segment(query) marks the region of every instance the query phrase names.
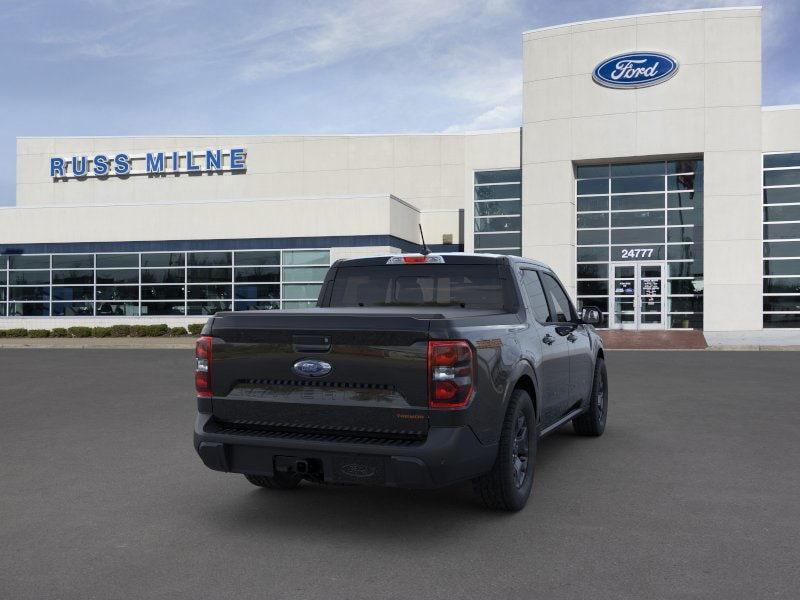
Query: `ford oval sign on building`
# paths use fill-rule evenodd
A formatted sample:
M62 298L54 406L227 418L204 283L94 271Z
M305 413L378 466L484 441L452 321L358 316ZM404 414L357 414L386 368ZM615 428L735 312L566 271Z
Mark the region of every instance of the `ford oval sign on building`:
M609 58L600 64L594 69L593 76L594 81L603 86L617 89L647 87L661 83L672 77L678 71L678 64L675 59L663 53L649 52L630 52Z

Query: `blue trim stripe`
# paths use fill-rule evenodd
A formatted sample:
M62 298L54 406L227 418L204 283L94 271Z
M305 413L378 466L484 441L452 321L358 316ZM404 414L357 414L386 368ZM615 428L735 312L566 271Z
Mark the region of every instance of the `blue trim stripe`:
M48 254L71 253L123 252L231 250L316 248L390 246L399 248L402 252L415 252L419 250L419 245L391 235L365 235L361 236L335 236L243 239L195 240L105 242L41 243L0 245L0 254ZM463 246L455 244L430 245L430 249L439 252L457 252L463 250Z

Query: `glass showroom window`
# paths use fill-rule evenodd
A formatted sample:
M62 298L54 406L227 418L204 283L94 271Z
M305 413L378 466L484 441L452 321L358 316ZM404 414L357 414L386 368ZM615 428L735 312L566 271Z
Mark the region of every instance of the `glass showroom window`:
M315 306L324 276L330 263L329 250L283 250L283 270L282 303L283 308L303 308Z
M597 306L604 314L603 326L609 326L609 311L618 311L612 316L615 325L633 319L633 300L626 306L625 301L611 305L621 292L618 288L628 286L623 276L632 269L623 266L612 272L615 263L663 264L663 290L658 286L659 297L664 300L663 311L652 323L660 323L669 328L702 328L703 258L703 163L701 159L615 164L581 165L576 167L577 293L579 306ZM651 315L640 315L644 324Z
M11 316L48 316L50 312L50 255L13 255L8 257L7 290L7 297L8 301L7 314Z
M281 251L240 251L235 253L236 266L235 271L234 286L235 310L267 310L280 308L280 273Z
M477 253L521 254L521 169L508 169L507 170L477 171L474 175L474 248Z
M764 154L763 192L763 327L768 328L800 328L800 153Z
M7 315L7 263L8 260L6 256L0 255L0 317Z
M64 254L62 255L52 255L51 287L52 301L50 309L52 315L65 316L90 316L94 314L93 302L95 291L95 256L91 254Z
M135 253L105 253L96 255L95 286L95 308L97 316L136 316L140 314L141 310L139 303L140 290L139 255Z
M34 255L0 256L0 316L101 316L118 317L141 316L204 316L227 310L263 310L314 306L325 274L330 264L330 250L258 250Z

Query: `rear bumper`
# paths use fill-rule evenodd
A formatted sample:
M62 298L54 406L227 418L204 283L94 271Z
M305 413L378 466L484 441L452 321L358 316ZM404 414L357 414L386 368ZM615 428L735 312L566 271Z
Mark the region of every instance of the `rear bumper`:
M409 488L435 488L448 485L486 473L492 468L497 452L497 445L485 445L480 443L469 427L431 427L425 441L412 444L355 443L346 441L324 441L312 439L275 437L259 432L233 434L214 431L211 415L198 413L194 434L194 447L207 467L217 471L262 475L273 475L276 456L316 461L321 464L325 482L373 484Z

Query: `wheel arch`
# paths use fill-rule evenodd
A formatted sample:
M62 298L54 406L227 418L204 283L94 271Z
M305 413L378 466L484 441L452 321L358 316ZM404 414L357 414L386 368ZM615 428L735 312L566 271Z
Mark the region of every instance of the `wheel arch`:
M534 410L537 420L540 420L540 398L538 378L532 366L526 361L521 361L513 371L509 379L509 383L504 404L503 416L505 413L505 407L507 407L511 396L516 389L522 389L528 393L533 404Z

